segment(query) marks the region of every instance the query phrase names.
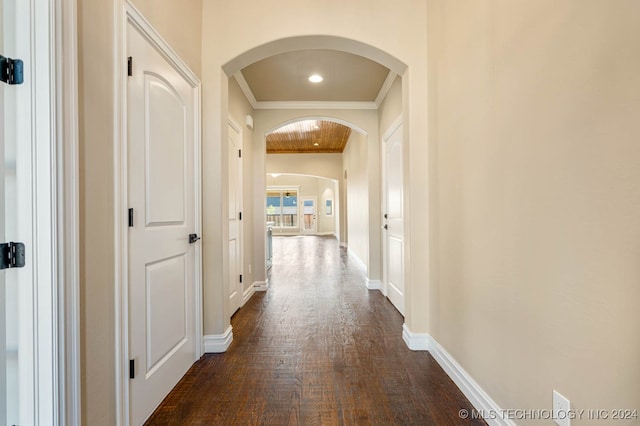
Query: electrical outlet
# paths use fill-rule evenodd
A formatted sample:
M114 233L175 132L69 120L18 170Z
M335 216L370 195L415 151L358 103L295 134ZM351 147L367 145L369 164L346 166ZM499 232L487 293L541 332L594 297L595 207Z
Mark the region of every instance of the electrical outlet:
M553 417L557 425L562 426L570 426L570 401L565 397L555 390L553 390Z

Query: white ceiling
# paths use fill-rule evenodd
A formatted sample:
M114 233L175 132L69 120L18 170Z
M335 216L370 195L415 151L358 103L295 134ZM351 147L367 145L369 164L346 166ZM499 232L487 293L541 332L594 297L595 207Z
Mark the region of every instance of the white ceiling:
M317 50L302 50L280 54L263 59L248 66L234 76L254 108L315 108L319 107L338 108L362 108L373 109L377 108L389 89L396 75L384 66L361 56L334 50L315 49ZM309 82L308 77L315 73L323 75L324 81L316 84Z

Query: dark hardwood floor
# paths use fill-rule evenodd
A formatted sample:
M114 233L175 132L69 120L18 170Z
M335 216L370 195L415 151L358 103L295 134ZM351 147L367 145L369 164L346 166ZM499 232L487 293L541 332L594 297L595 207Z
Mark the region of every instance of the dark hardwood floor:
M480 420L462 419L457 415L460 409L472 410L471 405L428 352L411 352L401 338L403 318L380 292L366 290L364 274L333 237L274 237L274 261L270 276L270 287L266 293L257 293L232 318L234 339L226 354L206 354L194 365L146 423L152 425L446 425L486 424Z

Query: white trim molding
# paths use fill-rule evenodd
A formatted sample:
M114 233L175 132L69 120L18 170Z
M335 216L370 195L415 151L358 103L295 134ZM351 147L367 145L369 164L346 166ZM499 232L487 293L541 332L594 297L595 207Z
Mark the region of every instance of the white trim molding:
M302 102L298 101L258 101L255 97L241 70L235 73L233 75L252 108L257 109L336 109L341 110L345 109L366 110L377 110L385 99L398 74L390 70L374 101L373 102L361 101L355 101L351 102L343 101L306 101Z
M256 109L257 103L258 103L242 72L238 71L233 75L245 96L252 107L252 108Z
M338 101L334 102L318 101L257 101L254 109L275 110L281 109L284 110L301 110L310 109L315 110L322 109L345 110L377 110L378 106L373 102L354 102Z
M259 291L267 291L269 287L269 279L264 280L266 281L255 281L253 284L253 286L256 292Z
M76 0L56 0L54 61L56 79L55 98L58 111L56 123L57 177L57 229L59 258L58 259L58 309L59 333L58 344L59 364L58 369L59 415L58 424L81 425L80 304L79 273L79 231L78 124L78 74L77 31L77 7Z
M349 248L347 248L348 255L352 258L361 269L367 274L368 270L367 266L362 259L359 258L355 252Z
M379 280L372 280L368 278L366 280L366 288L369 290L381 290L382 288L382 282Z
M386 97L394 82L397 76L397 74L390 70L374 102L378 109Z
M431 348L431 337L429 334L417 333L412 332L409 328L406 323L404 323L402 336L408 348L413 351L429 351Z
M471 403L477 412L484 417L484 419L490 426L514 426L517 424L510 419L504 417L505 411L500 407L444 348L434 339L427 334L429 342L429 352Z
M243 306L248 302L255 293L256 289L255 288L255 284L244 290L243 294L243 298L242 305Z
M227 330L223 334L217 335L205 335L202 340L205 353L224 353L228 349L231 344L233 340L232 326L230 324Z

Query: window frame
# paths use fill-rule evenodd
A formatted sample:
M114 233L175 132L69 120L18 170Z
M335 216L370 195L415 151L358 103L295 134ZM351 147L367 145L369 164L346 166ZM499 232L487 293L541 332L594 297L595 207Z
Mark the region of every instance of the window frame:
M268 186L266 189L265 204L265 220L268 224L273 223L272 227L285 231L299 231L300 227L300 203L299 203L301 195L299 186L291 185L286 186ZM285 225L284 216L284 200L286 192L295 192L296 202L296 212L293 216L295 217L295 225ZM279 192L280 204L280 211L279 215L274 214L270 215L266 209L268 208L267 204L267 200L269 197L269 193L274 193ZM270 221L268 216L279 216L280 219L275 221Z

